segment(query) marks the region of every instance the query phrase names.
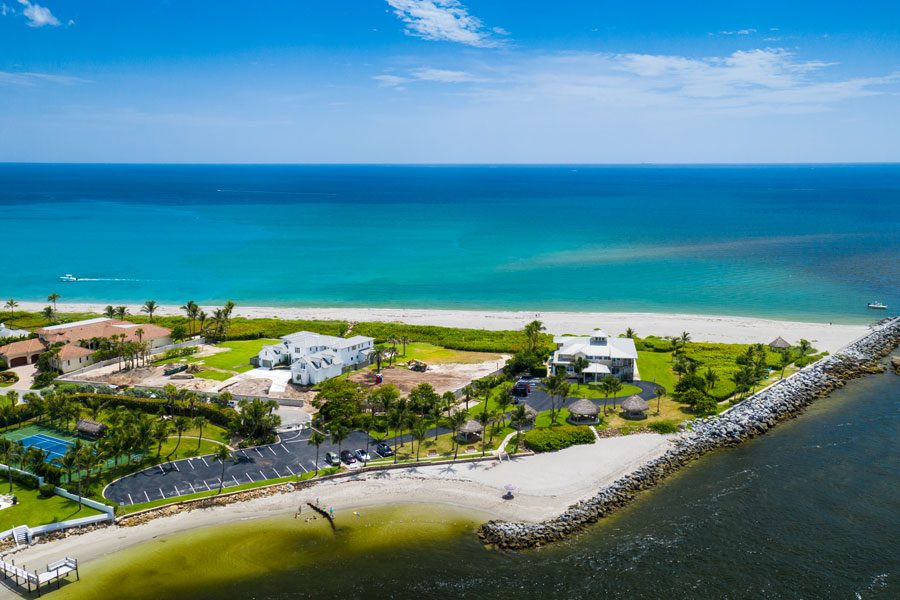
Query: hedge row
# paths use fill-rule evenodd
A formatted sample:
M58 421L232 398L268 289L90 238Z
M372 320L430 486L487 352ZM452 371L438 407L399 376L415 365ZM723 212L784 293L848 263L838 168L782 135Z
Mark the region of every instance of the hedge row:
M555 451L579 444L591 444L596 440L593 433L588 426L562 426L564 427L535 429L526 433L524 441L527 448L536 452L544 452Z
M97 398L114 406L123 406L127 408L140 410L149 413L157 413L159 409L168 407L171 403L167 399L159 398L139 398L127 396L92 393L79 393L71 396L71 398L84 404L88 399ZM194 411L195 416L202 416L212 423L224 427L228 427L231 421L239 415L232 407L221 408L212 404L195 404ZM187 403L175 400L174 405L183 411L188 410Z

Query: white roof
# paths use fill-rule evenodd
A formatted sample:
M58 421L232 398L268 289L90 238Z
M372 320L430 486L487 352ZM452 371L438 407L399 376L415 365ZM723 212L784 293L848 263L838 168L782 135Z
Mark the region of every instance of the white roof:
M588 357L593 356L604 358L628 358L636 360L638 356L633 340L628 338L608 338L606 345L590 344L590 337L569 337L557 339L562 345L557 352L557 355L571 355L582 354Z
M350 346L367 342L374 341L374 338L362 336L354 336L350 338L344 338L319 334L307 331L302 331L284 336L281 338L285 343L301 346L324 346L336 348L345 348Z
M608 366L598 363L592 363L582 372L590 374L610 374L611 372Z
M62 324L45 327L42 330L48 331L64 329L81 326L94 324L113 320L106 317L95 318Z

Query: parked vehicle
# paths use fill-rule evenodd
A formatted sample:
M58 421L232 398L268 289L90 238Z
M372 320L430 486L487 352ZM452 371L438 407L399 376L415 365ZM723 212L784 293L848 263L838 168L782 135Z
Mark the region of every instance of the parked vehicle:
M357 461L353 453L349 450L342 450L340 454L341 461L348 465L357 463Z
M341 461L336 452L330 451L326 453L325 460L326 463L333 466L339 466Z
M375 447L375 451L382 457L389 457L394 455L394 452L389 445L384 442L378 442Z
M519 397L524 397L528 395L530 391L528 384L519 380L512 388L510 392L512 396Z
M362 449L356 449L354 454L357 459L362 462L367 462L370 460L370 456L366 450Z

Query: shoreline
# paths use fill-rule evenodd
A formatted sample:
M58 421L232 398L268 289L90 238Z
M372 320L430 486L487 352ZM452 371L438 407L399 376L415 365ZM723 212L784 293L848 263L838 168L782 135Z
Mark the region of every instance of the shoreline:
M808 339L820 351L834 352L870 331L869 325L835 324L738 316L627 312L570 312L492 311L440 309L287 307L237 306L234 310L234 316L248 318L275 318L289 320L338 320L370 322L398 322L407 324L490 330L521 330L530 320L540 320L551 334L590 335L597 327L614 336L624 334L627 328L633 328L638 336L677 336L687 330L695 341L722 343L767 343L780 336L795 344L802 338ZM59 302L58 312L89 312L101 314L106 305L93 303L73 303ZM166 304L158 307L156 314L163 316L184 316L178 305ZM42 310L47 303L19 302L18 309L34 312ZM131 314L140 314L141 304L125 304ZM208 312L217 307L203 305Z

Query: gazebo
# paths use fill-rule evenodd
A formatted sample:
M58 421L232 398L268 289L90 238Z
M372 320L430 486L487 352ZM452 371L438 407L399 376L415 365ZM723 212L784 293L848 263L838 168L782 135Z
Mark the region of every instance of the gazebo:
M600 409L595 403L588 399L584 398L576 401L568 407L569 415L568 420L574 424L589 424L598 422L598 416Z
M101 438L105 433L107 428L106 424L90 419L79 419L76 425L76 431L79 433L92 438Z
M642 399L639 395L635 394L622 401L620 405L625 412L625 418L640 419L646 418L646 412L649 408L648 404Z
M482 431L482 427L481 424L473 419L468 419L459 429L459 438L462 440L468 441L472 439L478 439Z
M771 348L776 351L784 351L790 349L791 344L779 336L774 340L767 345Z

